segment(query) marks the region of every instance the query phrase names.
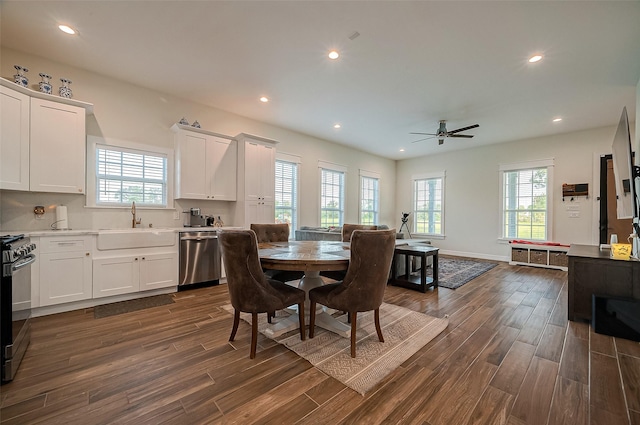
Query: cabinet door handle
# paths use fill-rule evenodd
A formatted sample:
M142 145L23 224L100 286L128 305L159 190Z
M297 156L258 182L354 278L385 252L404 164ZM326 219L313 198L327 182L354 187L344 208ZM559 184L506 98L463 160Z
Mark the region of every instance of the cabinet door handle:
M135 258L134 261L138 261L138 258Z
M145 257L142 257L142 260L145 260Z
M88 252L84 255L89 256L90 256L90 253Z
M74 245L77 243L75 242L57 242L57 245L62 246L67 246Z

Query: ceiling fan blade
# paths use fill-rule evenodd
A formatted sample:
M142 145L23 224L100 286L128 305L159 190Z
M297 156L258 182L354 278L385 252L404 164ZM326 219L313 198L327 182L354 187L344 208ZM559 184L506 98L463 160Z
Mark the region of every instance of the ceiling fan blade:
M461 128L454 130L448 132L448 134L453 134L471 129L476 128L477 128L480 126L477 124Z
M411 142L411 143L415 143L431 139L432 139L436 136L432 137L429 137L421 139Z
M408 134L421 135L426 135L435 136L438 134L430 133L413 132Z
M472 135L463 135L455 134L451 134L447 136L453 138L470 138L475 137Z

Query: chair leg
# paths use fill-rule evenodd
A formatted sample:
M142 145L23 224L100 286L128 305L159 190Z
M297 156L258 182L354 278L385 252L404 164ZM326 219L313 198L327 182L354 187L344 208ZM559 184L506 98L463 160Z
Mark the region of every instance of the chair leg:
M275 312L268 312L267 315L267 319L269 324L273 323L272 322L272 317L275 317Z
M350 312L347 312L347 323L349 323L350 325L351 321L351 316Z
M240 317L240 311L236 309L234 309L234 320L231 333L229 340L230 342L234 340L238 328Z
M379 339L380 342L384 342L384 340L381 329L380 322L380 315L379 308L374 311L374 318L376 330L378 335Z
M254 359L256 354L257 342L257 332L258 328L257 317L257 313L253 312L255 313L252 313L252 327L251 344L250 359Z
M305 336L306 332L305 325L304 302L298 304L299 325L300 329L300 337L303 342L306 338Z
M316 304L314 301L310 301L310 318L309 337L312 338L314 337L315 324L316 314Z
M357 312L354 311L351 315L351 357L354 358L356 357L356 341L357 319Z

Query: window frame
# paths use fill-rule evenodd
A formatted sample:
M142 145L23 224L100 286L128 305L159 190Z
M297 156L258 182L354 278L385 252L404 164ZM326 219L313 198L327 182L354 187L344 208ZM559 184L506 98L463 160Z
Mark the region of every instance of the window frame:
M299 156L276 152L276 170L277 168L277 163L280 162L287 163L295 165L295 172L293 178L293 189L295 193L293 193L294 204L292 208L292 221L290 224L290 228L289 239L295 239L295 230L297 230L299 209L299 203L300 169L301 159ZM278 208L277 203L277 194L274 200L274 218L277 223L277 212ZM276 182L275 186L276 192L278 186Z
M500 233L498 239L502 241L519 240L525 240L539 242L547 242L553 240L553 184L554 158L501 164L499 166L499 189ZM544 240L538 239L528 239L517 236L513 237L505 236L506 226L505 215L506 211L505 174L509 172L532 170L546 168L547 173L546 192L546 213L545 236Z
M371 225L375 225L379 224L380 186L380 175L381 174L364 170L361 169L359 173L360 178L359 193L359 224ZM374 206L373 210L367 210L363 209L364 195L364 184L365 179L371 180L375 181L374 196L373 202ZM368 212L373 213L373 223L363 223L363 214Z
M97 199L99 191L97 173L98 169L97 164L98 161L97 154L98 149L103 146L108 149L124 151L153 156L162 156L166 158L166 205L136 204L136 208L145 209L170 210L175 209L173 196L174 190L174 150L156 146L137 143L121 140L109 138L103 138L89 135L87 138L87 163L85 207L94 208L115 209L126 208L130 208L130 203L98 203Z
M438 172L426 173L412 176L412 211L413 217L412 230L415 235L422 235L437 239L445 239L445 204L446 182L446 170L436 171ZM441 182L441 197L440 202L441 206L440 213L440 233L418 232L418 222L417 218L418 212L416 208L417 200L417 181L440 180Z
M339 215L339 221L337 225L332 225L327 227L339 227L344 224L346 192L346 187L347 167L338 164L322 161L318 161L319 185L319 220L320 226L323 226L322 217L323 211L337 211ZM341 177L339 198L340 202L339 208L328 209L322 207L322 201L323 197L322 192L324 182L323 181L323 171L339 174Z

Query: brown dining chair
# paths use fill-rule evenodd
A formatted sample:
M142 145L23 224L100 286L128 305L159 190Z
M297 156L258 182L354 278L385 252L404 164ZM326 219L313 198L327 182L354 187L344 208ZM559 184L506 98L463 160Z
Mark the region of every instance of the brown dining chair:
M267 313L283 309L294 304L298 304L299 314L300 337L303 341L305 337L304 308L305 292L276 280L267 279L260 266L256 236L253 230L225 230L220 232L219 239L222 256L226 272L228 290L234 311L234 321L229 341L233 341L238 328L241 312L252 313L252 329L250 359L255 358L257 343L257 313Z
M342 227L342 242L350 242L352 234L354 230L377 230L379 226L374 225L350 224L344 224Z
M258 243L279 242L288 242L290 233L288 223L262 223L258 224L252 223L249 227L255 232ZM295 280L299 281L304 275L304 271L265 270L265 273L268 278L277 280L282 282L286 282Z
M351 358L356 356L356 343L357 313L373 310L376 329L380 342L384 342L380 325L379 308L382 303L394 252L396 232L394 228L390 230L355 230L351 236L350 255L350 263L345 277L343 281L318 287L309 291L310 307L310 327L309 334L310 338L314 337L316 303L335 309L348 312L351 320Z
M358 230L377 230L378 226L376 225L347 224L343 224L342 229L342 242L350 242L353 231ZM344 279L346 274L347 273L343 270L339 271L324 271L320 273L321 276L329 278L333 280L340 281Z

